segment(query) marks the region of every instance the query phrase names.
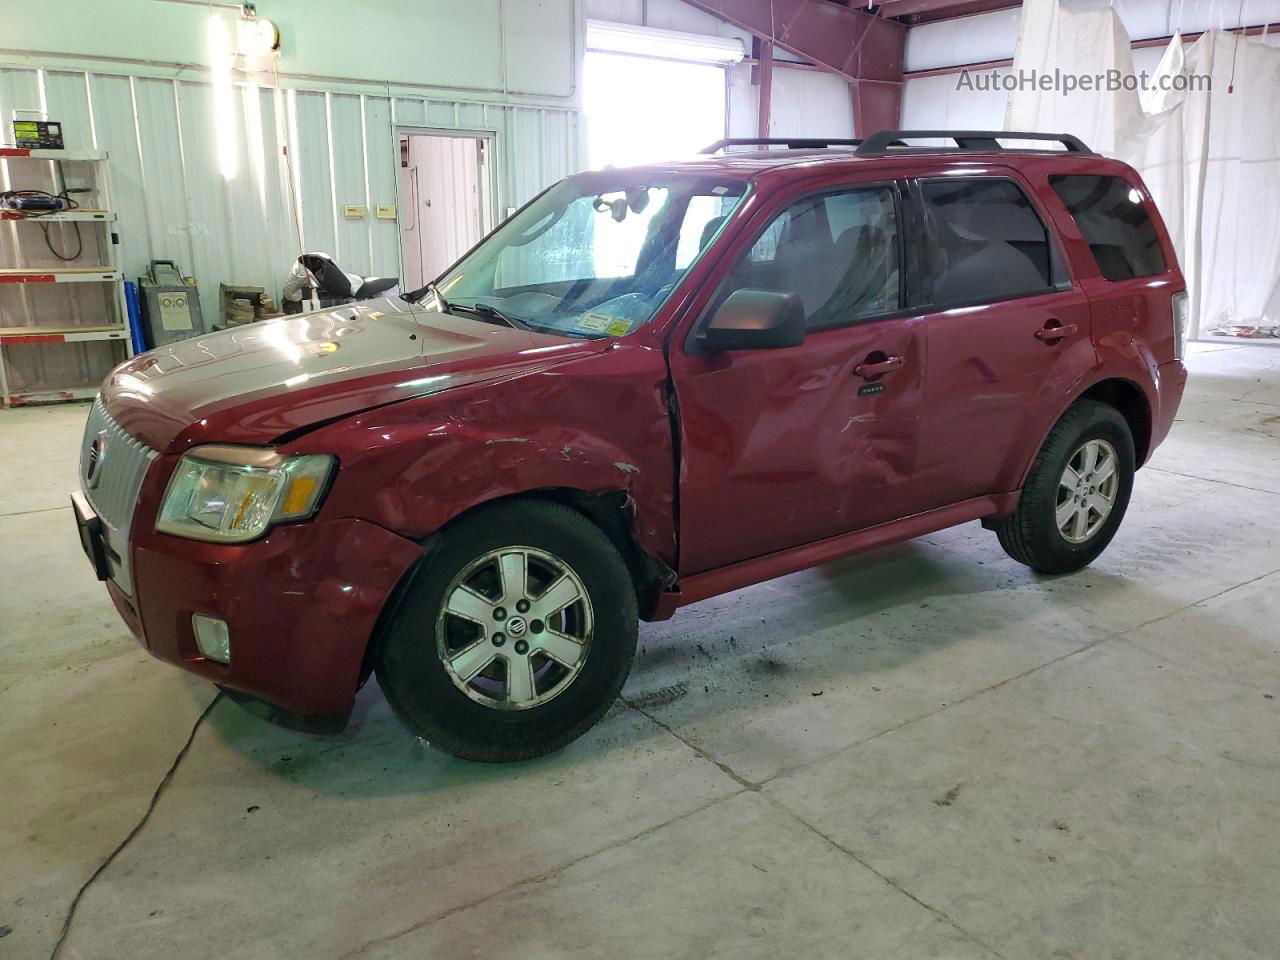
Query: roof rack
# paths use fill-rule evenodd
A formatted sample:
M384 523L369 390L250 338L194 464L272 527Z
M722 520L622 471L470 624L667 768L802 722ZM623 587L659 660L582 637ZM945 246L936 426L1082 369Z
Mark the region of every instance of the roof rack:
M888 148L906 146L902 141L909 138L951 139L955 142L956 148L942 148L964 151L999 151L1004 149L997 140L1002 139L1045 141L1061 143L1067 152L1092 155L1093 151L1078 138L1069 134L1050 134L1034 132L1006 131L903 130L882 130L864 139L856 150L857 155L881 154L887 152ZM921 149L939 149L935 148L916 148Z
M821 149L834 146L857 147L864 142L860 139L798 138L724 138L709 145L699 152L703 154L713 154L727 147L734 146L784 146L789 149Z

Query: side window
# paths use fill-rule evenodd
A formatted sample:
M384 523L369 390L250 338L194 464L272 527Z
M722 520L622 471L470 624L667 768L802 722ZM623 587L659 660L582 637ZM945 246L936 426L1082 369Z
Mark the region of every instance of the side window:
M756 263L775 260L777 254L778 245L783 233L791 219L791 211L788 210L779 215L765 230L752 248L748 255L750 260Z
M855 320L896 310L899 306L898 222L892 188L880 186L804 198L787 207L766 227L750 250L738 261L717 300L721 301L738 288L797 293L803 303L808 329L838 326Z
M712 194L697 194L689 198L685 214L680 226L675 257L675 268L685 270L709 243L724 221L740 200L740 196L724 196Z
M1156 230L1145 208L1141 194L1126 181L1118 177L1083 175L1050 176L1049 182L1078 225L1096 260L1103 276L1111 281L1156 275L1165 272L1166 266Z
M922 181L921 188L929 237L927 252L933 284L933 300L938 305L1000 300L1043 292L1052 287L1051 248L1046 228L1023 191L1012 181L997 179L949 179Z

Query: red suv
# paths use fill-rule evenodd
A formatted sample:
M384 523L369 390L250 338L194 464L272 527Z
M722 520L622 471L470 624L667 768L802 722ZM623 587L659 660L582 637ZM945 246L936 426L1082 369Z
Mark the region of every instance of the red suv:
M846 143L808 141L643 167L583 172L548 188L422 291L201 336L135 357L109 374L88 418L75 511L83 545L122 616L152 654L211 680L245 705L306 731L344 725L357 690L374 671L389 702L414 733L461 757L505 761L554 751L586 731L614 701L633 661L638 619L667 619L680 606L857 552L979 519L1015 559L1050 574L1089 564L1117 533L1137 469L1168 432L1182 393L1185 288L1168 235L1142 182L1129 166L1093 154L1076 139L1032 134L893 131ZM906 145L918 137L946 138L947 147Z

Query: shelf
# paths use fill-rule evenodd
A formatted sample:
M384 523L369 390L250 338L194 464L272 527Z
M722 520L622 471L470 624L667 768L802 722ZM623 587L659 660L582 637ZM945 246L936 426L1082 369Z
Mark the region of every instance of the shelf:
M114 221L118 218L114 212L104 210L82 209L49 213L38 213L32 214L25 211L5 209L0 209L0 221L35 222L103 222Z
M97 383L121 358L133 356L132 333L128 324L124 279L114 234L120 228L111 193L111 168L106 150L0 146L0 177L6 190L43 190L57 193L67 182L83 182L86 194L72 194L60 209L41 211L0 207L0 231L9 235L0 256L0 301L5 315L0 319L0 406L10 406L90 399L97 393ZM72 230L85 233L83 245L69 262L58 257L58 249L46 250L46 242ZM93 285L74 288L43 286L68 283ZM20 225L25 222L36 222L41 229ZM61 224L46 237L51 224Z
M9 406L17 406L29 404L63 402L77 400L93 399L99 393L99 388L95 386L89 387L73 387L11 392L9 396Z
M129 331L123 326L81 327L65 327L61 328L33 326L0 328L0 342L7 346L29 344L64 343L111 340L128 340Z
M122 280L122 272L102 267L75 267L44 270L39 268L0 269L0 284L75 283L98 282L118 282Z
M108 157L106 150L88 149L58 149L9 147L0 147L0 159L22 159L26 158L44 160L89 161L104 161Z

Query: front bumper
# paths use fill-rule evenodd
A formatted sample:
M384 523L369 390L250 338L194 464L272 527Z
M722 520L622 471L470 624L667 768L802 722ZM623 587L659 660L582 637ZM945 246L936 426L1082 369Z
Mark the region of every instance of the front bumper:
M212 544L136 530L132 546L134 597L128 598L113 584L107 585L122 616L153 655L233 691L263 701L296 718L343 719L349 715L360 680L365 653L379 617L400 580L422 554L419 545L359 518L278 526L260 541L237 545ZM227 621L232 639L229 665L203 658L197 647L191 620L197 612Z

